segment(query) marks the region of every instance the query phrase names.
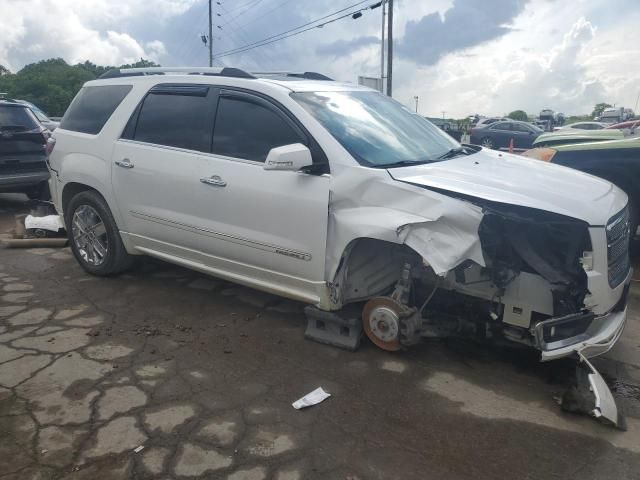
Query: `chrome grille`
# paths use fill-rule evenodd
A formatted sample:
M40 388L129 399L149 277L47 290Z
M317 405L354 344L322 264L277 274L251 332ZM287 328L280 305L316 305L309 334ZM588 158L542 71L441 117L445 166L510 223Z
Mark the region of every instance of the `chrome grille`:
M608 279L610 287L614 288L624 281L630 269L629 249L630 233L629 216L628 207L626 207L611 218L608 222L606 227L608 266Z

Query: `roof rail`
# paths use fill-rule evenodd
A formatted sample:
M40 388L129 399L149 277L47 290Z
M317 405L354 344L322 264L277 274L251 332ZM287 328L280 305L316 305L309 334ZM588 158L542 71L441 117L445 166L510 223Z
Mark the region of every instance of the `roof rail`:
M240 69L227 67L147 67L143 68L119 68L109 70L99 77L100 79L137 76L175 74L202 75L221 76L239 78L255 78L254 76Z
M315 72L304 72L300 73L283 71L277 72L251 72L255 76L266 76L264 77L276 76L314 80L333 81L333 79L323 74Z

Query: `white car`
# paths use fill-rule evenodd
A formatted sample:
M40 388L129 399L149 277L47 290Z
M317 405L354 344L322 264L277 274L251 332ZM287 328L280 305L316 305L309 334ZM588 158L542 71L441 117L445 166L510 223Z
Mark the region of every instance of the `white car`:
M309 337L355 349L361 330L381 349L396 350L418 342L422 337L459 335L465 333L539 349L543 361L579 354L584 359L608 351L622 333L626 317L626 299L631 272L628 254L629 230L626 194L610 183L575 170L473 146L463 146L418 115L377 91L308 74L256 77L236 69L156 68L116 71L84 85L54 133L55 146L50 157L51 191L56 207L65 219L74 256L87 272L106 276L126 270L135 255L148 255L261 290L308 303Z
M606 128L607 124L601 122L587 121L582 122L577 122L565 125L560 127L556 127L555 130L575 129L578 130L600 130Z

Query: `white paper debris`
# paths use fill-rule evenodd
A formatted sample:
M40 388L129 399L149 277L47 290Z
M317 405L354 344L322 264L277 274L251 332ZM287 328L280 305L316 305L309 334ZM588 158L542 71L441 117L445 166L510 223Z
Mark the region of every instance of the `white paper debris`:
M64 229L64 225L60 216L61 215L50 215L42 217L35 217L29 214L25 219L25 229L41 229L48 230L56 232L60 229Z
M140 453L138 452L142 451L145 447L142 445L139 446L134 449L135 454L136 453Z
M324 391L322 387L319 387L291 404L297 410L304 408L315 405L323 401L327 398L331 396L331 394Z

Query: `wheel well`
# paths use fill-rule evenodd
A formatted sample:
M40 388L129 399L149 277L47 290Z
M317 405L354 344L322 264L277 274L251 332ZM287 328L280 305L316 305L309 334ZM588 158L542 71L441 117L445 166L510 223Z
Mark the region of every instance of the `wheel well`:
M63 190L62 195L62 208L63 212L66 212L67 206L72 198L76 195L84 191L95 191L98 193L95 189L84 184L73 182L69 182L71 183L66 184Z
M387 290L397 282L405 264L408 263L422 265L422 258L413 250L405 245L369 238L359 238L350 242L343 254L334 284L342 291L340 296L343 304L366 299L379 294Z

